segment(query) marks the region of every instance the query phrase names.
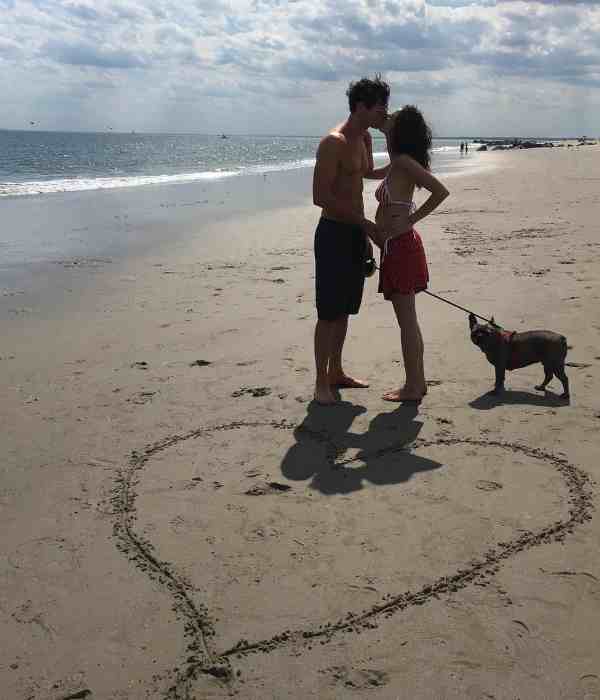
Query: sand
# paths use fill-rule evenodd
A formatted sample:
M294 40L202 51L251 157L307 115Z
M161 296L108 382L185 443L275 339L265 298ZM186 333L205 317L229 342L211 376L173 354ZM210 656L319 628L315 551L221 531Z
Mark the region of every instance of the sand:
M362 311L351 323L345 357L348 370L371 381L369 390L344 390L335 410L313 406L312 334L314 326L312 236L318 213L309 203L232 219L163 251L95 269L89 283L49 312L25 310L2 322L2 464L0 468L0 696L6 700L88 698L416 698L600 698L600 603L599 526L596 512L600 356L598 300L600 147L489 153L484 158L496 168L447 180L452 196L419 227L430 259L431 290L517 331L547 327L568 336L572 402L561 403L556 379L545 394L533 390L544 374L538 365L508 374L506 394L492 398L493 369L469 338L466 314L423 294L417 300L425 341L429 394L420 406L383 403L380 395L403 380L399 336L391 308L376 292L376 278L368 280ZM64 267L65 283L86 269ZM371 182L366 195L368 210L374 212Z

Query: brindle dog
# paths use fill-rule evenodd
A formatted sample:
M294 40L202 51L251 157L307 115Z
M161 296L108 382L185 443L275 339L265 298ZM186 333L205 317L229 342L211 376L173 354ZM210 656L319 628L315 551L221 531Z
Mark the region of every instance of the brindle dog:
M543 391L554 375L561 381L563 388L562 399L568 400L570 396L569 382L564 369L567 352L567 340L565 336L548 330L538 330L522 332L506 331L495 324L492 317L491 323L479 324L474 314L469 314L469 321L472 342L484 352L488 360L495 368L495 386L492 393L498 395L504 390L505 369L512 370L539 362L543 365L545 374L543 382L534 388Z

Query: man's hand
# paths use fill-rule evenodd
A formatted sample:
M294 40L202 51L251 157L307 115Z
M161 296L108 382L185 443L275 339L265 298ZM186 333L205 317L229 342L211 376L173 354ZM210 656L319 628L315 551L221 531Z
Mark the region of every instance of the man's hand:
M377 225L370 221L365 219L364 221L365 223L363 229L367 237L367 241L370 243L374 243L380 250L382 247L382 232ZM371 251L373 250L371 246Z
M367 219L363 219L361 226L367 237L373 241L378 245L378 229L375 223Z

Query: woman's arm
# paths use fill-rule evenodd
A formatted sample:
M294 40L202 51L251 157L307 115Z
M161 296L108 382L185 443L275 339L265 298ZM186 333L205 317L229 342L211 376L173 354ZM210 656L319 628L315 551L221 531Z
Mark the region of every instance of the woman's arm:
M364 137L364 142L367 160L366 163L366 169L363 175L364 179L373 179L378 180L382 179L386 176L391 164L388 164L382 168L374 169L374 163L372 145L372 138L370 133L366 130Z
M449 195L449 191L439 180L412 158L406 155L402 155L395 160L402 168L406 174L417 186L425 188L431 193L427 200L414 212L408 216L408 222L411 226L426 217L438 207L440 203L446 199Z
M364 174L364 179L371 179L380 180L385 178L392 164L388 163L387 165L377 169L373 169Z

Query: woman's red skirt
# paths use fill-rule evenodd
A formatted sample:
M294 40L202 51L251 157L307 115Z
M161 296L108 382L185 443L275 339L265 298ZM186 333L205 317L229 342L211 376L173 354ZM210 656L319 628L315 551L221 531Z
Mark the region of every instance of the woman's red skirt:
M379 284L378 291L383 293L385 299L389 300L395 293L405 295L418 292L427 289L429 278L427 263L424 249L421 238L416 230L412 229L396 237L389 239L381 253Z

